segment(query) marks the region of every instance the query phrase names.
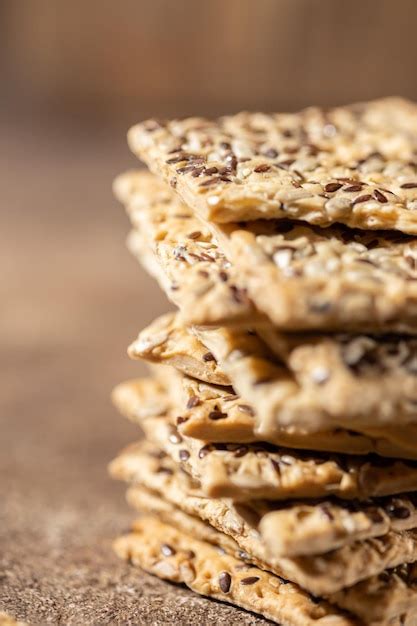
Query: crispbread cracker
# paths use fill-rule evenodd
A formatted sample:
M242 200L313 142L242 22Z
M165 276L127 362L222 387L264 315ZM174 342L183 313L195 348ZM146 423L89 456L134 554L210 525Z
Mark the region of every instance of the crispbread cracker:
M181 436L173 422L171 415L156 417L151 416L140 421L140 425L149 439L164 449L176 461L180 461L202 484L203 489L208 496L219 497L232 497L238 500L261 498L276 499L321 497L325 495L336 495L343 498L365 498L396 494L417 489L417 465L413 462L360 456L336 455L325 456L319 453L272 446L265 444L214 443Z
M216 443L249 443L265 441L275 445L299 449L324 451L360 455L371 453L377 453L382 456L417 460L417 427L413 425L384 427L373 430L365 427L366 433L338 428L314 432L298 427L275 427L268 432L257 427L254 408L245 402L228 387L214 386L180 374L177 370L163 365L154 365L153 370L155 377L159 382L160 388L156 387L150 378L149 391L146 385L146 379L127 381L118 385L113 392L113 400L121 413L133 421L140 423L143 411L147 411L148 397L157 392L163 397L154 399L150 404L152 411L152 404L168 407L180 434L197 439L206 440Z
M130 193L117 191L117 195L127 204L129 214L136 230L130 237L130 250L146 265L145 247L149 247L157 260L164 278L158 277L159 282L169 298L178 306L187 324L268 326L267 318L283 330L301 330L322 329L379 332L393 331L417 333L416 319L417 307L417 243L413 238L390 233L376 234L344 230L340 227L324 229L280 221L271 221L209 228L193 216L190 211L169 189L145 172L131 173L116 178L115 189L127 188ZM256 305L263 313L256 311L246 292L247 287Z
M417 180L415 158L417 139L417 106L395 97L372 102L336 108L325 112L317 107L290 114L241 113L212 121L202 118L167 121L149 120L130 129L128 139L132 151L146 163L153 172L171 185L189 206L206 219L218 222L232 222L265 218L282 218L301 219L324 227L336 222L365 229L395 229L417 235Z
M285 335L272 329L261 329L259 333L265 333L266 343L242 329L227 328L207 329L194 328L194 332L211 352L230 379L235 391L256 411L256 429L266 440L281 426L294 426L311 432L337 427L367 433L367 429L381 429L379 437L389 439L394 427L410 424L409 441L411 450L417 438L416 420L417 386L416 382L417 360L417 339L407 338L335 335ZM275 346L276 358L271 355L270 346Z
M255 530L265 545L267 555L274 557L292 557L322 554L355 542L383 535L393 530L399 532L417 527L417 498L414 493L360 502L350 502L328 498L310 502L278 502L259 500L241 504L226 500L211 500L205 497L192 477L180 471L175 463L158 448L147 442L142 442L127 449L110 465L114 477L143 485L149 489L158 491L162 496L191 515L197 515L212 522L212 518L228 519L240 534L256 537ZM243 526L237 522L239 518L251 527L253 533L245 531ZM203 513L212 509L212 514Z
M242 552L238 545L231 536L220 532L208 523L198 517L188 514L184 511L165 499L157 492L140 485L133 487L129 487L127 494L127 501L136 511L157 516L163 522L169 524L193 537L221 547L221 548L237 558L242 558ZM259 564L254 558L251 563L261 567L261 569L268 569Z
M217 545L230 554L241 560L243 552L240 548L238 543L230 536L217 530L210 524L199 517L187 513L182 509L174 505L168 500L163 498L159 492L147 488L142 485L137 485L129 488L126 495L127 502L137 511L157 516L161 521L189 534L193 537L212 544ZM268 569L254 557L250 562L262 569Z
M222 546L242 558L242 551L238 543L227 533L241 533L247 553L251 555L251 561L263 569L272 569L274 561L278 563L277 574L285 571L285 559L323 554L350 544L386 534L392 531L399 532L416 528L417 515L415 498L411 494L400 497L390 497L367 503L357 503L349 509L344 502L327 499L311 505L303 503L280 503L269 501L253 501L244 505L235 505L232 501L208 500L194 487L191 480L180 479L179 472L166 458L155 460L155 448L144 445L136 448L137 460L143 463L143 469L139 480L127 491L127 500L135 509L160 515L164 519L190 532L193 528L186 525L190 518L212 532L213 520L217 517L221 520L214 524L222 528ZM133 471L134 461L130 464L126 455L121 461L115 461L113 472L115 477L133 481L138 474ZM212 540L208 534L202 539L217 543L218 539ZM260 542L253 553L250 543ZM280 568L277 559L281 559L284 566ZM131 468L127 473L124 464ZM165 472L157 472L164 466ZM403 517L408 510L410 516ZM173 474L167 471L169 466Z
M331 596L331 600L339 606L347 609L362 618L366 625L381 624L400 626L416 626L417 622L417 565L413 563L404 566L400 566L390 571L381 573L378 577L363 581L351 588L343 590ZM391 618L390 614L396 616Z
M167 452L174 460L178 461L200 481L206 494L215 497L232 497L237 500L245 500L257 498L277 499L298 498L311 498L333 495L347 499L375 497L396 494L417 489L417 465L415 461L404 461L373 456L326 455L318 452L304 451L274 446L264 443L245 444L208 442L181 435L171 414L156 416L151 414L143 419L147 412L143 406L140 412L134 415L134 420L138 422L148 438ZM130 418L132 414L128 410L125 415ZM123 407L115 395L116 403ZM219 418L218 410L214 422Z
M163 363L179 370L188 375L210 383L222 385L230 385L230 380L218 365L216 359L194 335L186 332L177 315L169 313L158 318L150 326L140 333L137 339L129 346L128 353L132 359L143 359L153 363Z
M128 239L128 246L130 250L151 273L156 276L161 287L172 302L178 306L185 321L191 323L212 325L237 323L246 325L266 323L266 318L258 313L249 300L244 289L237 287L233 269L230 263L215 243L208 228L192 215L191 211L176 199L169 190L162 186L147 172L130 172L117 178L114 185L116 196L125 203L134 228Z
M126 242L128 248L149 275L156 279L159 285L169 300L170 300L170 289L171 285L167 277L158 263L156 257L153 252L149 247L143 235L138 230L132 230L128 235Z
M267 341L262 341L254 332L232 327L214 328L184 327L177 314L169 313L158 318L141 332L129 350L131 356L157 363L170 364L186 374L203 381L214 382L214 371L220 384L231 384L234 389L256 414L256 428L265 441L282 426L297 426L307 432L339 427L361 432L386 427L386 433L381 432L380 437L390 439L390 429L417 421L416 405L417 401L417 339L406 337L386 337L302 334L286 335L273 329L258 330ZM409 447L417 451L417 427L408 433ZM402 444L407 447L407 439Z
M366 624L397 623L405 622L406 615L409 621L417 608L417 564L408 564L397 567L393 570L387 570L378 575L367 579L331 595L329 599L336 605L363 619ZM142 487L136 487L129 490L128 499L134 508L146 514L156 515L160 520L197 539L219 546L229 554L239 559L268 571L268 567L252 557L241 551L232 538L214 529L210 524L203 522L198 518L183 512L175 506L162 499L158 494Z
M265 313L274 325L285 330L316 329L330 331L353 331L366 330L375 334L387 331L417 333L417 238L393 232L349 230L339 225L323 229L296 222L270 220L222 227L211 226L220 246L233 264L241 285L245 285L251 298L259 310Z
M148 378L136 379L127 381L116 386L112 392L112 400L122 414L134 416L136 419L141 420L152 415L155 416L166 414L171 408L171 403L162 384L157 378L147 377Z
M399 532L417 527L417 498L415 493L411 493L361 502L326 499L311 504L306 501L291 505L287 503L266 515L259 521L259 530L271 554L286 556L294 556L324 553L354 542L384 535L391 531Z
M322 366L322 384L329 379L329 369L342 371L345 379L354 374L364 386L351 391L360 395L376 395L370 391L379 377L380 388L389 385L391 396L398 397L391 381L395 380L395 386L400 387L404 400L404 405L398 405L391 410L398 415L404 413L404 422L414 421L415 412L409 407L417 402L417 392L415 388L417 369L417 337L390 334L379 336L364 334L303 334L283 334L270 325L258 329L259 336L278 359L286 361L297 377L313 377L314 361ZM342 394L343 388L341 384L334 393ZM378 411L375 405L367 407L369 411ZM398 427L398 416L394 423ZM387 421L381 417L381 422Z
M176 377L176 389L169 385L171 401L180 417L177 421L180 432L188 436L220 442L225 441L240 443L255 441L265 441L285 447L363 455L376 452L379 456L417 460L417 424L396 425L393 423L378 427L365 426L357 422L351 425L346 423L344 428L328 422L323 424L321 429L311 431L311 425L300 420L301 424L278 425L268 418L272 414L261 411L253 401L256 397L268 410L268 401L262 398L262 389L255 388L254 394L242 397L223 389L182 376L182 384L184 395L181 406L179 392L181 385L181 379ZM269 400L276 403L275 409L281 405L279 394L280 383L275 385L271 380ZM238 387L244 389L245 379L243 372L237 380ZM221 419L212 418L221 414ZM269 386L265 383L262 387ZM252 403L247 402L250 398Z
M232 538L241 549L240 558L252 559L257 565L295 582L315 595L330 594L406 561L417 560L417 550L415 546L416 533L414 529L399 532L391 531L383 537L356 541L324 554L286 557L277 554L276 547L265 541L262 531L262 522L274 516L279 504L259 501L237 504L225 499L206 498L191 477L178 469L168 457L162 455L162 451L148 443L142 443L130 447L112 462L110 470L113 477L135 484L128 492L128 500L135 507L138 503L136 486L143 486L156 492L168 502L190 515L202 519L221 532ZM290 514L297 509L298 504L283 503L283 510L286 506ZM280 533L279 520L275 519L276 533ZM221 543L224 548L229 549L228 545Z
M162 522L155 517L148 516L141 519L135 523L134 532L119 538L115 543L115 549L119 556L128 560L163 579L184 583L197 593L225 601L240 607L260 614L283 626L355 626L355 622L323 601L315 601L295 586L255 567L247 565L210 544L193 538L170 525Z

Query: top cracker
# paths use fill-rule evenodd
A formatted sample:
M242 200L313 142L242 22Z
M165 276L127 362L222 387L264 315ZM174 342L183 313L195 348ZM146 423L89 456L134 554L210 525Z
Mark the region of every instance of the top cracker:
M417 105L399 98L388 98L324 111L317 108L310 108L298 113L269 114L244 112L212 121L202 118L169 121L149 120L131 128L127 137L132 151L145 162L153 172L171 184L187 204L205 219L223 223L264 218L292 218L323 226L337 222L361 229L393 229L417 235Z

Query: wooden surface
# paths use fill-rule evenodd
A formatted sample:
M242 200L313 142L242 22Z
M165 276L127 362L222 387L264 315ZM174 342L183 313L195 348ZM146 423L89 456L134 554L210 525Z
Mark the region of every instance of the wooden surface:
M257 624L265 621L223 605L200 598L183 589L162 582L118 561L111 551L112 538L126 529L134 516L123 500L124 485L114 483L107 477L106 466L119 449L139 436L137 429L118 416L109 401L110 388L120 380L140 374L144 369L128 360L124 350L141 326L169 307L158 289L123 248L128 224L122 210L112 198L110 188L112 176L135 162L129 155L122 135L91 135L85 130L55 128L50 124L40 127L32 120L17 125L0 119L2 146L0 153L1 210L0 339L1 345L0 424L0 610L33 624Z

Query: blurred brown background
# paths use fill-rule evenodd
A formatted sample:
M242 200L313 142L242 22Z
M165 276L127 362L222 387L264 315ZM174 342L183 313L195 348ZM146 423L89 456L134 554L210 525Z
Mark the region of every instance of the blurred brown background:
M176 116L199 113L212 115L242 109L294 109L315 103L329 105L397 93L417 100L417 3L412 0L211 0L207 3L188 0L74 0L67 2L2 0L0 7L0 153L1 211L0 335L2 363L0 386L0 609L34 624L172 624L254 624L263 621L189 595L121 564L111 555L110 540L133 519L124 503L122 485L113 485L106 475L106 465L119 448L137 437L137 430L117 416L109 401L110 388L122 379L142 374L144 367L128 361L124 349L140 328L169 306L157 288L123 249L128 222L111 195L111 179L120 171L135 164L124 143L127 126L149 115Z
M93 0L59 3L42 0L19 2L3 0L0 7L3 75L2 98L14 111L52 116L69 121L126 126L141 117L152 115L182 116L198 112L212 114L245 108L271 110L294 108L314 103L326 105L396 93L417 98L417 82L415 78L417 5L413 0L261 0L212 0L203 3L190 0L124 0L121 4L110 0Z

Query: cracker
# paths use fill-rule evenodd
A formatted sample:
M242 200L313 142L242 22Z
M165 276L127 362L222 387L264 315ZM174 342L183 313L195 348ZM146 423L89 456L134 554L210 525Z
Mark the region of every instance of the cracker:
M411 493L360 502L355 502L327 499L311 504L306 501L292 505L285 505L281 508L264 515L260 521L259 529L270 553L289 557L303 555L320 554L337 549L349 544L374 537L381 537L392 531L398 532L417 528L417 496Z
M112 401L123 415L132 415L138 420L142 420L150 416L164 415L170 410L171 404L162 383L156 378L146 377L148 378L130 380L118 385L113 389L112 396Z
M232 501L208 499L189 475L179 470L178 466L161 450L148 442L141 442L126 449L111 465L111 471L115 478L141 484L157 492L169 501L192 515L196 515L213 523L213 519L223 520L226 525L220 529L229 534L227 523L240 535L255 538L257 533L265 545L266 553L273 558L303 556L326 553L354 542L380 536L392 531L399 532L416 528L416 497L412 494L377 499L359 503L328 498L311 502L290 502L255 501L234 505Z
M417 466L415 462L385 459L376 457L357 457L345 455L329 455L272 446L266 444L213 443L182 436L172 421L172 417L168 416L149 417L140 421L140 425L149 439L164 449L175 461L179 461L197 479L201 481L204 492L211 497L232 497L239 500L245 500L257 498L278 499L307 497L311 498L333 495L344 498L364 498L390 495L417 489Z
M256 426L261 436L267 441L281 426L297 426L305 431L314 431L340 427L361 432L368 427L375 428L387 427L377 436L388 439L394 423L396 428L416 420L417 387L416 383L417 361L417 338L383 337L337 335L329 336L306 334L286 335L271 328L258 331L266 338L265 343L252 332L237 328L227 327L213 329L194 327L188 330L174 313L159 317L141 332L129 351L130 355L156 363L170 364L186 374L209 383L215 369L217 381L221 384L232 384L234 389L256 414ZM407 438L402 440L402 445L416 451L417 429L410 424ZM374 451L372 447L362 453Z
M156 516L163 522L171 525L183 532L208 543L219 546L228 553L237 558L241 558L242 552L237 544L231 536L220 532L208 523L198 517L188 514L181 509L162 497L159 493L143 486L136 485L135 487L130 487L127 493L127 502L137 511ZM256 559L252 559L251 563L260 566ZM261 570L266 568L261 566Z
M157 261L157 258L149 247L147 242L142 234L138 231L132 230L128 235L126 242L127 247L142 266L145 271L157 281L160 287L170 301L170 292L171 284Z
M393 232L349 230L341 226L333 226L325 229L287 221L264 221L221 227L212 226L216 236L256 306L279 328L289 330L317 329L351 331L361 330L376 333L389 331L411 333L417 333L417 243L416 238Z
M186 332L177 315L169 313L158 318L147 328L142 331L134 342L129 346L128 353L132 359L143 359L153 363L161 363L174 367L188 375L210 383L222 385L230 385L230 380L218 365L216 359L194 335Z
M230 379L235 391L256 411L256 426L260 435L266 440L281 426L293 426L312 432L338 427L367 433L368 428L381 440L392 440L396 427L409 426L408 437L402 440L401 446L416 451L417 427L410 422L416 421L417 387L416 383L417 361L417 338L391 337L377 338L365 335L354 336L340 335L333 336L317 335L286 335L267 327L258 330L266 338L266 342L244 330L234 328L192 329L197 336L212 353ZM381 453L387 453L387 446L381 443ZM275 347L276 356L271 355L269 347ZM400 452L393 447L394 455Z
M354 626L355 622L323 601L315 601L295 586L255 567L249 566L206 542L194 538L159 520L155 517L149 516L141 519L135 523L134 532L119 538L114 544L117 554L158 577L178 583L184 583L191 589L199 594L225 601L264 616L283 626Z
M410 620L417 608L417 564L408 564L397 567L393 570L388 570L358 583L352 587L341 590L330 597L332 603L363 619L366 624L385 623L393 624L405 622L405 616ZM164 500L155 493L145 488L137 487L129 491L129 500L134 507L144 513L158 516L160 520L197 539L219 546L232 556L265 570L265 565L254 559L243 559L242 554L237 545L231 538L215 529L197 518L187 514Z
M123 174L115 182L115 191L117 196L127 204L127 209L134 226L128 240L129 249L156 278L169 299L179 308L184 319L188 323L213 325L238 323L249 324L265 322L265 317L256 312L244 289L237 287L233 267L215 243L209 230L181 203L171 194L170 190L163 187L148 173L144 172Z
M228 319L227 311L239 324L268 326L266 317L281 330L331 330L378 333L391 332L417 333L417 242L414 238L396 233L383 232L348 231L339 225L323 229L300 223L273 220L221 227L211 224L209 228L190 214L190 210L178 200L172 192L146 172L122 174L120 181L130 181L131 195L125 197L132 221L141 234L131 236L130 247L134 254L142 258L145 239L158 259L166 278L161 285L170 299L179 306L188 323L216 325L216 316L219 324L232 324L234 320ZM259 311L255 312L246 290ZM236 307L235 299L241 300L240 309ZM197 235L197 239L190 240L189 235Z
M178 470L164 458L164 467L173 470L171 475L157 475L161 466L152 457L156 448L142 446L136 449L137 456L143 464L143 472L138 483L128 491L128 500L136 509L159 514L167 520L176 516L181 523L181 512L186 512L199 522L200 518L209 520L216 516L227 518L227 523L242 527L241 532L247 536L264 544L264 548L257 548L258 557L256 564L265 569L269 569L268 559L319 555L356 542L384 535L391 531L400 532L416 528L417 524L416 498L411 494L361 503L357 502L352 505L346 502L328 499L309 504L305 502L295 503L288 502L254 501L244 505L235 505L231 502L212 501L211 506L198 490L192 487L192 482L180 478ZM124 478L123 459L120 464L115 463L115 477ZM237 554L239 546L235 541L231 546ZM212 511L211 517L205 510Z
M336 222L364 229L395 229L417 235L417 179L415 157L417 138L417 106L395 97L372 102L337 108L327 111L314 108L291 114L241 113L211 121L203 118L167 121L149 120L130 129L128 139L132 151L147 164L152 171L171 185L189 206L205 219L217 222L231 222L264 218L283 218L300 219L324 227Z
M278 540L271 551L271 544L266 541L262 533L263 521L274 516L280 504L254 501L241 505L225 499L206 498L191 478L182 472L166 457L160 457L161 451L147 443L131 447L114 460L110 467L112 476L135 484L128 492L128 500L133 507L138 505L137 485L151 489L168 502L189 515L202 519L220 532L232 538L239 547L239 558L249 559L259 566L296 583L316 595L331 594L371 576L377 575L384 569L417 559L415 540L417 536L415 529L388 533L383 537L353 542L321 555L303 555L287 557L277 554ZM296 511L298 504L283 503L283 510ZM280 533L279 520L275 519L276 532ZM222 543L224 549L230 549Z
M310 396L304 408L309 412L309 420L303 419L301 412L292 414L290 421L311 429L315 417L317 427L328 419L333 423L389 440L404 448L412 449L417 441L417 432L415 423L417 395L416 375L417 371L417 339L410 337L389 335L381 337L366 335L285 335L271 327L259 328L259 333L269 347L280 360L284 361L302 391ZM257 399L263 409L258 428L266 434L269 424L279 423L282 412L278 406L272 412L267 399L268 393L267 387ZM225 332L224 337L228 340L229 334ZM211 335L206 331L205 335L208 339Z
M376 453L382 456L417 460L417 427L413 425L384 427L372 429L365 428L366 434L356 431L335 427L326 430L311 432L303 427L274 427L266 430L263 421L257 418L253 406L248 404L229 387L214 386L183 375L178 371L162 364L153 366L153 372L160 385L159 393L164 397L159 401L156 397L154 403L167 406L172 417L172 421L176 424L181 435L218 443L250 443L265 441L278 446L299 449L324 451L360 455ZM138 379L138 381L127 381L117 386L113 393L113 400L121 413L133 421L140 423L148 401L148 396L157 389L151 379ZM146 389L146 380L150 380L151 393ZM259 420L263 428L256 426ZM243 383L243 375L239 380Z
M356 422L351 425L345 421L345 427L336 425L329 420L321 425L322 429L311 432L312 424L308 423L281 425L267 419L270 414L258 409L258 405L253 402L253 398L259 398L260 403L269 408L267 399L262 397L262 389L255 388L255 393L244 397L228 393L225 389L217 388L184 376L181 381L185 394L182 405L178 406L180 382L177 378L176 389L171 390L171 400L176 402L177 424L181 433L191 437L222 442L246 443L256 441L266 441L279 446L304 449L361 455L375 453L381 456L417 460L417 426L413 424L398 425L390 424L374 428ZM274 400L280 405L279 389L280 385L271 383L269 399ZM220 411L222 418L218 420L212 418L212 410ZM245 379L242 375L238 380L239 388L244 388ZM246 403L246 398L252 399L252 404ZM196 402L194 408L187 407ZM264 383L261 387L269 387ZM314 412L311 415L313 423Z
M331 601L343 608L349 608L350 611L363 619L365 624L369 624L369 616L373 615L369 626L387 622L387 626L393 624L397 626L416 626L417 622L417 564L408 564L383 573L369 580L362 581L350 589L346 589L331 596Z

